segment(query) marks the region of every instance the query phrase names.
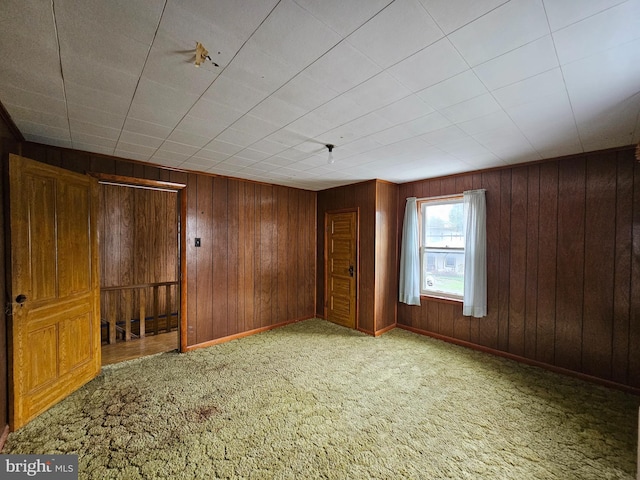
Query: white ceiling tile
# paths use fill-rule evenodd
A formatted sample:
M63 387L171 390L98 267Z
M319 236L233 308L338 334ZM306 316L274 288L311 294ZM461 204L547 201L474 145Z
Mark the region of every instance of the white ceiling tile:
M75 149L77 144L87 144L110 148L112 153L116 145L116 140L112 139L104 138L99 136L76 132L72 130L71 135L72 142Z
M131 96L124 96L94 89L68 81L65 84L66 97L68 102L95 109L101 110L112 114L124 116L127 112L131 102Z
M158 149L151 158L150 160L159 164L169 166L176 166L176 167L188 159L191 156L187 154L182 154L175 152L162 149Z
M190 131L183 130L176 128L167 139L167 140L181 144L186 144L195 147L199 149L206 145L213 138L210 136L202 136L197 134Z
M455 125L450 125L450 126L421 135L420 139L427 142L432 145L436 145L446 143L463 139L468 137L468 134Z
M123 148L121 144L131 144L143 146L148 147L153 149L153 151L162 145L164 138L159 138L124 130L119 137L117 148Z
M311 65L304 70L304 74L325 86L339 93L343 93L379 73L382 69L357 50L347 42L341 42Z
M443 31L448 34L474 20L488 13L499 6L507 2L509 0L457 0L453 2L450 0L421 0L422 4L424 5Z
M252 148L247 148L237 153L234 157L240 158L254 162L262 161L270 156L269 154L256 150Z
M350 90L344 94L346 98L365 108L368 111L372 111L390 104L403 98L408 96L411 92L390 75L386 72L382 72Z
M236 81L223 73L215 79L214 83L207 89L202 98L229 107L236 112L246 113L268 96L264 91L257 90Z
M74 141L73 144L73 148L77 150L89 152L93 153L97 153L109 155L113 155L114 151L112 147L100 145L97 145L89 143L85 143Z
M435 112L403 124L403 126L416 135L419 135L443 128L452 124L450 120L444 116L439 112Z
M146 105L138 103L133 103L129 111L127 118L131 118L168 127L172 130L180 121L183 117L185 113L158 108L152 105Z
M409 95L399 100L376 111L380 115L387 119L393 123L404 123L428 114L433 112L435 110L416 95Z
M375 113L370 113L329 131L323 137L330 139L337 139L330 141L341 142L347 142L382 131L392 126L392 124L382 116Z
M60 147L67 148L72 148L73 146L71 141L69 137L57 137L55 136L51 137L29 133L25 131L24 136L26 140L31 142Z
M195 104L199 97L198 95L164 85L143 77L140 82L136 91L133 101L134 105L152 106L157 109L164 110L168 110L185 114Z
M443 33L430 16L424 9L418 0L395 0L377 15L348 37L348 42L379 65L386 68L413 54L443 37Z
M448 37L455 47L471 66L475 66L533 41L550 33L542 0L511 0L511 1L495 9L469 24L452 33Z
M193 156L197 157L211 160L213 164L214 163L222 162L223 161L230 157L230 155L210 150L201 149Z
M272 141L268 138L264 138L252 144L251 148L256 150L267 154L272 155L278 154L286 149L287 147L277 142Z
M448 79L420 91L416 95L429 105L435 109L442 109L447 107L481 95L487 93L487 89L484 85L478 78L473 71L469 69Z
M426 48L388 69L391 74L413 92L417 92L456 75L468 69L468 66L449 41L445 38Z
M90 123L94 123L111 128L122 129L125 122L125 116L114 114L98 109L96 109L69 102L67 104L69 119Z
M119 35L140 42L150 44L161 16L164 4L164 0L141 0L134 2L123 0L113 0L107 3L100 0L85 0L79 3L73 0L56 0L56 14L60 17L74 26L85 23L97 33L97 29L108 29L112 35Z
M18 104L13 104L8 102L3 104L15 122L29 122L37 124L43 124L58 128L65 129L69 129L69 121L67 117L40 110L33 110L22 106Z
M187 134L196 136L194 138L199 141L204 138L212 139L229 127L230 124L222 119L217 115L213 115L211 119L204 119L195 117L187 114L184 118L182 118L176 127L176 130L179 130Z
M494 90L492 93L494 97L503 108L507 108L525 103L542 101L546 97L555 93L566 90L563 76L560 68L553 69L510 85Z
M156 148L125 142L119 142L117 146L116 151L120 151L134 153L141 157L149 158L156 152Z
M215 139L205 146L204 150L211 150L220 153L229 155L233 155L243 149L243 146L233 144L216 139ZM202 151L198 154L201 155Z
M375 134L375 141L383 145L387 145L405 140L412 137L416 136L415 133L408 128L403 125L397 125L382 131Z
M509 130L517 130L517 129L511 118L503 110L499 110L490 114L478 117L468 121L458 123L457 126L470 135L480 134L486 132L499 131L507 135Z
M10 104L15 105L19 105L25 108L36 111L43 111L55 115L64 117L67 116L67 111L63 96L57 97L51 97L40 94L36 92L28 91L5 84L0 84L0 97L5 105Z
M130 117L128 117L124 126L124 130L152 137L165 138L169 135L172 129L166 126L148 122Z
M292 105L296 105L305 110L312 110L332 99L336 97L338 93L330 88L317 81L304 73L300 73L294 77L282 87L271 95Z
M72 137L76 134L81 133L89 135L93 135L109 139L114 141L117 140L120 135L121 130L107 127L103 125L99 125L92 123L84 122L72 119L68 122L71 127Z
M251 110L251 115L259 118L278 126L284 126L294 121L302 116L306 113L305 109L285 101L272 95Z
M627 0L582 0L578 3L573 0L544 0L545 8L549 22L552 31L556 31L569 25L589 17L618 4L622 3Z
M150 155L125 150L116 148L113 152L112 155L127 159L142 161L146 161L149 159Z
M266 96L274 92L288 81L291 77L297 73L300 69L291 65L276 57L271 53L262 49L261 45L254 40L250 39L241 49L233 60L226 68L224 73L231 81L236 82L249 87L254 90L261 92Z
M264 139L286 147L290 147L298 144L306 140L308 137L288 128L283 128L273 133Z
M615 110L617 106L637 94L640 89L640 40L636 40L615 48L599 53L564 66L563 70L565 81L574 112L579 123L607 115L607 109L611 108Z
M268 17L260 26L251 38L263 51L272 52L284 63L291 65L298 71L303 69L339 42L343 38L303 8L291 0L281 0Z
M63 140L69 140L71 139L68 126L57 127L46 124L35 123L27 120L16 120L15 122L20 131L33 136L55 138Z
M363 2L360 0L324 0L320 2L312 0L295 0L299 5L308 11L339 34L345 37L374 16L389 3L389 0L370 0Z
M626 2L580 21L554 33L553 37L561 64L564 65L574 61L615 47L636 39L640 38L640 1L634 0Z
M481 117L495 112L501 110L500 106L495 100L491 94L485 94L445 108L441 110L442 114L454 123L459 123L467 121L477 117Z
M200 150L200 149L191 145L188 145L166 140L160 147L159 150L164 152L173 153L190 156L193 155Z
M472 69L489 90L494 90L553 69L559 66L553 42L550 35L548 35L475 67Z

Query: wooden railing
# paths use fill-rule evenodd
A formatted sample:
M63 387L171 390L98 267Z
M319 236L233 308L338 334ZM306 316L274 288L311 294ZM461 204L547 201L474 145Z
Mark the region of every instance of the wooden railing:
M118 330L122 332L124 341L128 341L137 336L142 337L146 336L147 322L148 319L156 336L160 331L160 319L165 317L164 330L168 332L173 328L171 317L176 316L176 329L179 324L179 310L177 306L179 302L178 281L123 286L101 287L101 300L103 316L103 320L106 324L108 329L107 340L109 344L116 343ZM132 334L132 323L137 320L139 327L139 335ZM149 312L147 294L150 289L152 290L151 303L151 312Z

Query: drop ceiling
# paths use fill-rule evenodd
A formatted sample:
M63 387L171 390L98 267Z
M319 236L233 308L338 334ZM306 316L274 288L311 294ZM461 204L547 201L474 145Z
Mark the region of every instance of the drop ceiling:
M106 154L164 166L316 190L376 178L398 183L638 143L640 139L640 0L104 0L1 0L0 5L0 100L27 141ZM194 64L196 42L202 42L211 57L197 69ZM334 144L334 163L329 165L326 144Z

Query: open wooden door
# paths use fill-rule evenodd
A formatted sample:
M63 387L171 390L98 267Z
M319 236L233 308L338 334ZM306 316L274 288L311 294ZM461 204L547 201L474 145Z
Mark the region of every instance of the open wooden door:
M98 205L98 187L95 179L14 155L10 155L11 288L13 305L10 326L10 427L16 430L96 376L100 370L100 312L97 221Z
M357 211L333 213L326 213L326 236L325 240L326 260L325 270L326 274L326 293L327 299L325 315L328 320L350 328L356 328L357 266Z

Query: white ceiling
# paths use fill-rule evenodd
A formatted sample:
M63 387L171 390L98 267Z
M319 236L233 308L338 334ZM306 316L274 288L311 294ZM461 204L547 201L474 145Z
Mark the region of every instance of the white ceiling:
M640 139L640 0L1 0L0 5L0 99L26 140L106 154L162 165L315 190L376 178L397 183L637 143ZM193 64L196 41L204 44L219 67L207 62L197 69ZM326 143L336 144L333 164L328 164Z

